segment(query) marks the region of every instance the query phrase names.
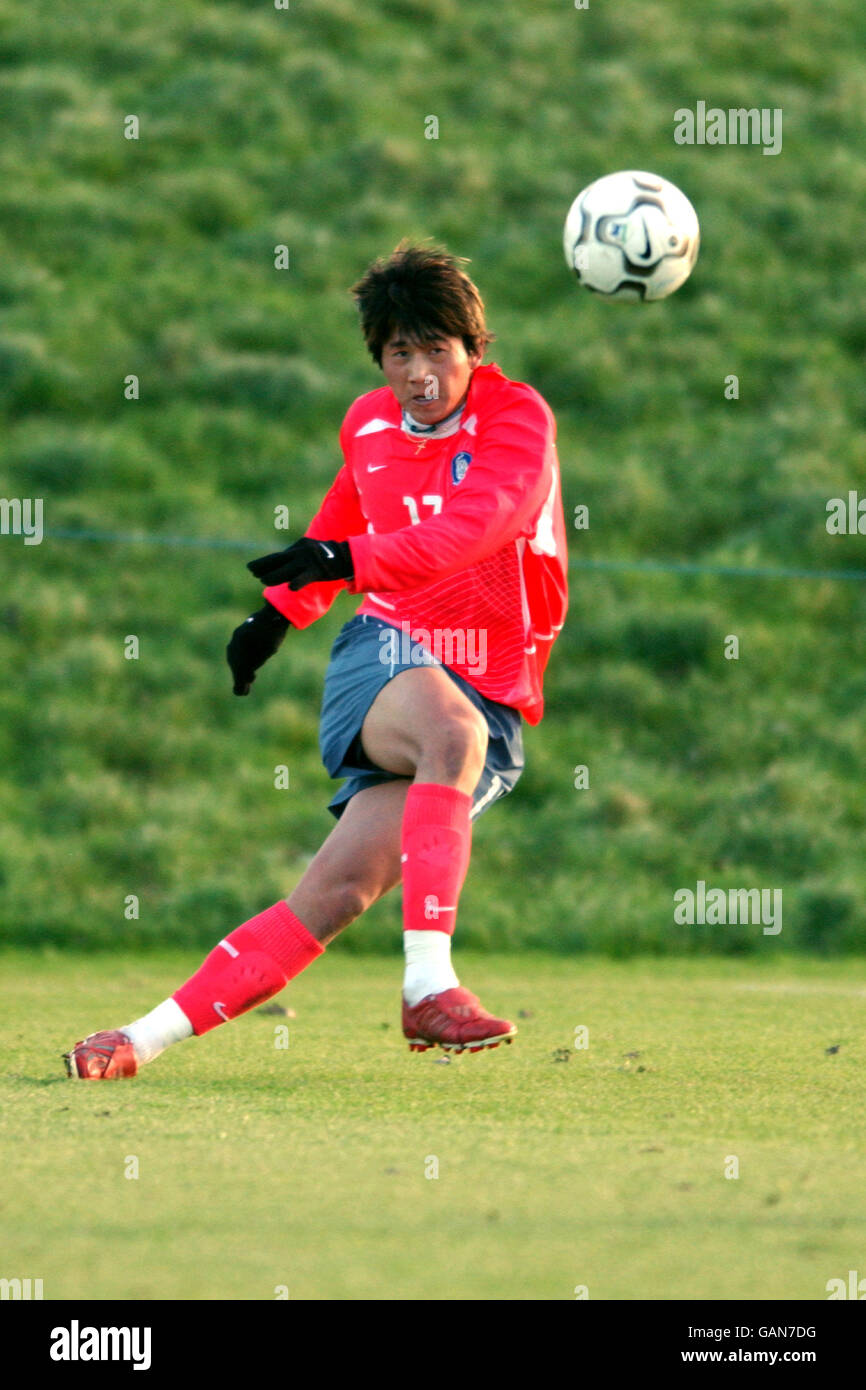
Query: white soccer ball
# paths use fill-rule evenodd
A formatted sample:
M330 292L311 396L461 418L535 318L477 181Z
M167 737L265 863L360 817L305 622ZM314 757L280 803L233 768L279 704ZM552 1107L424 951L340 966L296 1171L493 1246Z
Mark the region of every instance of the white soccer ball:
M700 237L698 218L690 201L672 182L643 171L624 171L602 176L583 190L572 203L566 220L563 241L566 261L582 285L600 295L617 300L659 300L671 294L686 281L697 259Z

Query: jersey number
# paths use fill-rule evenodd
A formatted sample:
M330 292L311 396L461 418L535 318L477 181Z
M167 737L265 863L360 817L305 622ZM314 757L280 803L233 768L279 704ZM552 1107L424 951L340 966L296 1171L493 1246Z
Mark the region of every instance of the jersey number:
M404 496L402 500L409 510L411 524L418 524L421 520L416 499L411 496ZM431 507L433 516L441 512L443 499L440 495L424 495L421 499L422 504Z

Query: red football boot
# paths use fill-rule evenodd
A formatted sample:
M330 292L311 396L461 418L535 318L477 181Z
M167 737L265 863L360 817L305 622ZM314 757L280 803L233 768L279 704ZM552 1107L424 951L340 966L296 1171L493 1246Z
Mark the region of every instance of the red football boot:
M136 1075L138 1066L133 1047L126 1034L117 1030L98 1032L76 1043L69 1053L63 1055L68 1076L74 1079L119 1079Z
M423 1051L438 1044L448 1052L479 1051L483 1048L498 1046L502 1042L510 1043L517 1030L513 1023L493 1016L483 1009L478 998L465 988L456 987L426 997L412 1008L403 1000L403 1030L412 1051Z

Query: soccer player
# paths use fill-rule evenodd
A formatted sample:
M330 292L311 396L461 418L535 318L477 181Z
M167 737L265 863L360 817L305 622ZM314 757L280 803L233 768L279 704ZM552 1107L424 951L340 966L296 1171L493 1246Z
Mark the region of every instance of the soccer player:
M364 598L335 640L326 674L320 732L322 759L331 777L347 779L329 803L337 822L293 892L230 932L175 994L128 1027L91 1035L65 1055L69 1076L90 1079L130 1076L174 1042L209 1031L269 999L320 956L329 942L380 897L402 881L405 955L402 1028L412 1050L474 1051L512 1041L515 1025L486 1011L453 972L450 947L470 855L472 821L513 788L524 766L521 719L535 726L543 716L542 677L567 609L567 559L553 413L538 393L481 361L489 341L482 298L457 259L439 250L402 243L390 257L371 266L352 290L368 348L386 383L353 401L339 431L344 462L304 537L282 551L251 562L249 568L264 584L264 605L236 629L226 650L237 696L247 696L262 664L278 650L288 630L311 626L345 589Z

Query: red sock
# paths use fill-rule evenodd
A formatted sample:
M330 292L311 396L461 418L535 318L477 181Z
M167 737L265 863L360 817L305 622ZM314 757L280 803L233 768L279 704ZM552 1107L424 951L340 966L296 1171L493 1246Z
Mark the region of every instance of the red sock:
M172 997L190 1021L195 1035L201 1035L225 1021L229 1021L273 996L323 952L324 948L310 933L284 901L280 901L233 931L210 952L199 969Z
M459 896L468 868L471 850L471 795L445 785L415 782L409 787L402 821L401 844L403 868L403 908L404 930L433 930L453 935Z

